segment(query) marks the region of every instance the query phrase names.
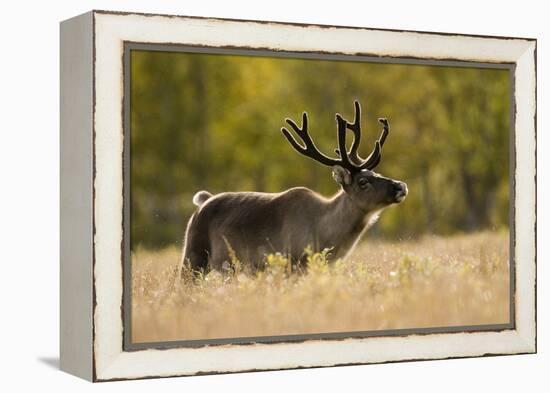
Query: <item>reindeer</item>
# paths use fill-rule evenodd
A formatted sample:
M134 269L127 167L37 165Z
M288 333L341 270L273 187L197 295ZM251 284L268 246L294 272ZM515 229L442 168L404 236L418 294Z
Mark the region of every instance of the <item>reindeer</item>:
M278 252L289 257L294 268L304 262L306 248L318 251L329 249L329 260L342 258L349 254L363 234L377 219L384 207L402 202L408 193L406 183L381 176L373 171L381 159L381 150L389 132L389 122L384 118L378 119L383 128L380 138L376 142L373 151L365 160L358 155L361 133L361 106L355 101L355 119L351 124L336 113L338 149L334 149L338 157L331 158L320 152L309 135L307 113L303 113L301 128L291 119L285 119L304 144L299 143L287 128L283 127L281 131L292 147L299 153L331 168L333 178L340 186L340 190L332 197L326 198L305 187L295 187L279 193L245 192L224 192L214 196L206 191L200 191L194 195L193 202L198 208L189 221L186 230L182 263L189 263L193 271L222 270L233 257L237 257L240 263L254 270L263 268L267 254ZM353 132L354 138L349 152L346 147L346 130Z

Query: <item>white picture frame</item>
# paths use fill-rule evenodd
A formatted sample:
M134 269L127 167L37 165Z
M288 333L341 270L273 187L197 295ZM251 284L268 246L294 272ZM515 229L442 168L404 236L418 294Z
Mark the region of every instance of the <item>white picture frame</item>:
M92 11L61 23L61 357L61 369L91 381L98 381L312 367L527 353L536 353L536 40L523 38L489 37L348 27L308 25L176 16ZM441 331L423 334L339 338L331 340L311 339L301 342L208 345L195 347L150 348L125 350L124 343L124 168L124 43L179 45L214 48L236 48L303 53L325 53L399 60L470 62L508 64L514 69L514 139L513 225L515 233L513 252L513 323L506 329L479 331Z

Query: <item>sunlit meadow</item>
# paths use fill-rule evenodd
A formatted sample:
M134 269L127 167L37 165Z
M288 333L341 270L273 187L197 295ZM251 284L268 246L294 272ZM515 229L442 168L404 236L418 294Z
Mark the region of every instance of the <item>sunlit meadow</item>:
M228 262L226 272L213 271L197 280L186 267L180 280L180 250L174 247L154 252L139 248L132 254L132 342L145 342L320 333L507 323L509 319L509 244L507 231L485 232L444 237L427 236L414 240L388 242L368 239L360 244L347 259L328 264L323 254L309 254L307 270L300 273L291 272L287 260L279 255L268 256L266 269L256 273L244 272L236 258Z

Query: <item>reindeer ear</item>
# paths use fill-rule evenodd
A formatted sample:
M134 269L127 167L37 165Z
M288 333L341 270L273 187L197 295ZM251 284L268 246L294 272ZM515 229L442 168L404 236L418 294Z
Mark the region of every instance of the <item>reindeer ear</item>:
M342 186L343 186L351 184L352 180L351 173L346 169L338 165L334 165L332 168L332 175L335 181L341 185Z

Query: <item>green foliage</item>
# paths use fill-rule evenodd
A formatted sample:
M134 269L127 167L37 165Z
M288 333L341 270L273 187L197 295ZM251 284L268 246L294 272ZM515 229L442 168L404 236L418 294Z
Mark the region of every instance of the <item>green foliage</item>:
M334 61L142 51L131 51L131 192L132 244L154 247L181 243L187 221L195 208L191 201L193 194L202 189L215 193L226 191L255 191L278 192L293 186L306 186L327 196L338 191L329 169L297 154L288 144L279 131L286 116L299 121L304 110L309 113L311 134L322 151L329 155L336 146L335 112L340 112L345 117L353 119L353 100L358 98L363 108L363 135L361 153L367 155L380 131L376 118L384 116L390 120L391 130L378 171L387 176L408 182L410 193L406 201L397 208L389 208L371 232L375 236L394 237L411 237L427 232L445 234L484 228L505 227L508 221L509 185L509 144L510 76L507 70Z
M286 257L280 253L276 253L274 254L268 254L266 257L266 270L267 274L272 275L278 277L285 277L292 273L292 268L290 260ZM260 272L260 275L264 274Z
M311 248L306 250L307 258L306 263L308 272L320 274L324 274L328 273L329 269L328 260L329 262L328 256L330 253L330 249L326 249L321 252L313 252Z

